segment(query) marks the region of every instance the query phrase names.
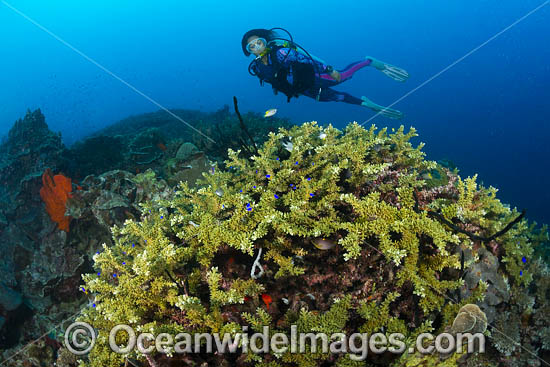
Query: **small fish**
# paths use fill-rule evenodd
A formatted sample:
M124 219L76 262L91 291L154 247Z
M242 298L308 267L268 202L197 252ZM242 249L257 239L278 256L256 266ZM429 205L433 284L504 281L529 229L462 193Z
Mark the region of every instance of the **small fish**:
M325 139L327 135L325 134L327 133L320 133L319 138L323 140Z
M195 227L198 227L199 225L192 221L189 221L188 223Z
M276 114L277 110L278 109L272 108L274 109L270 109L265 112L264 117L265 118L270 117Z
M319 249L322 250L327 250L331 249L336 245L334 241L328 240L324 238L317 238L312 241L314 246Z
M261 295L261 297L263 301L267 308L268 310L269 308L269 306L272 301L272 297L265 293Z
M421 178L425 180L429 180L433 179L433 177L431 173L429 172L422 174Z
M157 146L160 150L165 151L167 150L167 148L165 144L161 142L157 144Z
M224 193L222 189L218 189L215 191L216 195L219 195L217 196L222 197Z
M289 142L283 142L282 144L283 146L287 151L292 152L293 148L293 143Z

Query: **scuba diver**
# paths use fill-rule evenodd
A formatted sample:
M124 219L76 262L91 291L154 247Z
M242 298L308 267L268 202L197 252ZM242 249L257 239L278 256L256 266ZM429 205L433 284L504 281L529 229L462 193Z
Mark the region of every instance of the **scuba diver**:
M259 77L261 86L264 82L271 83L275 95L280 91L287 96L287 103L293 97L304 95L322 102L337 101L367 107L389 118L400 119L404 116L400 111L378 105L365 97L358 98L345 92L335 91L332 87L351 79L355 72L367 66L372 66L394 80L404 82L409 76L405 70L368 56L363 60L353 63L338 71L322 60L309 54L306 50L294 42L289 32L282 28L273 28L271 29L253 29L245 33L241 42L245 56L255 55L256 57L249 65L248 71L251 75ZM289 39L280 37L274 30L281 29L289 35Z

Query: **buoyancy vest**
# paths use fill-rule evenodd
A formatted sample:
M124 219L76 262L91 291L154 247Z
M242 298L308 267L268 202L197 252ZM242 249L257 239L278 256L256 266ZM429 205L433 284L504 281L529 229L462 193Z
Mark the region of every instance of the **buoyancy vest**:
M275 46L270 50L269 54L273 69L271 77L262 78L262 73L257 74L261 82L265 81L271 84L274 90L284 93L287 97L287 102L290 102L291 97L297 97L307 90L314 87L316 82L314 65L307 63L291 62L289 67L280 62L277 57L277 51L283 47ZM261 60L256 61L261 63Z

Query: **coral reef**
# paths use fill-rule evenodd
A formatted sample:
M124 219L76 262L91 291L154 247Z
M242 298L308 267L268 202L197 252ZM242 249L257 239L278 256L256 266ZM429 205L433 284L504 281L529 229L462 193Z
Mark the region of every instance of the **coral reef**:
M196 130L192 130L180 121L164 111L133 116L120 121L95 133L81 142L77 142L66 152L67 162L65 169L70 177L81 179L90 174L98 175L111 170L122 169L137 174L152 168L158 176L167 179L172 177L160 168L167 165L174 165L174 157L179 162L188 160L190 156L184 157L186 149L192 149L193 154L202 152L211 160L217 162L221 165L226 158L228 149L241 149L244 134L236 116L229 112L229 106L223 108L212 113L188 110L172 110L173 113L193 126ZM246 124L253 130L253 139L258 143L264 142L268 133L280 127L289 127L293 125L287 120L276 118L266 119L260 114L250 112L244 115ZM198 131L212 138L217 143L207 142ZM185 150L179 150L183 146Z
M475 176L463 179L451 163L427 161L420 145L414 147L409 141L416 136L416 130L363 128L352 123L343 131L311 123L278 129L256 114L243 114L243 123L249 125L258 154L245 146L239 121L225 108L210 114L179 110L177 114L221 143L215 146L190 134L188 128L164 112L133 116L66 150L57 135L50 132L39 110L16 122L8 139L1 147L0 185L0 228L5 256L0 259L0 362L4 366L173 366L180 365L263 366L538 366L550 356L550 278L547 264L541 260L548 237L545 227L539 229L497 199L495 188L479 186ZM248 328L247 335L267 327L290 336L292 324L301 332L346 333L403 333L406 345L413 345L418 334L480 330L487 338L487 353L370 353L363 362L345 353L320 353L307 344L305 353L271 352L255 354L238 344L235 353L206 354L203 344L199 353L155 352L112 353L106 337L112 325L126 323L138 331L199 334L208 331L232 336ZM77 181L65 186L64 215L72 218L68 231L58 230L41 198L42 176L46 168ZM58 324L80 310L79 320L90 322L99 333L97 344L88 355L76 358L61 345L67 323ZM113 160L101 159L100 147L113 150ZM55 179L48 171L45 187L55 190ZM35 339L40 339L26 349L18 348ZM126 342L121 334L116 342Z
M76 150L68 151L61 143L60 136L49 131L43 116L38 109L15 123L7 138L0 147L1 153L0 180L6 184L0 186L2 204L0 214L0 230L3 241L1 245L4 255L0 259L0 348L5 359L16 353L24 343L43 336L55 327L59 333L58 324L69 315L74 314L84 305L89 304L88 296L80 288L81 274L91 271L92 256L104 243L111 244L110 227L116 224L120 225L127 219L139 216L139 202L157 200L162 180L155 180L155 187L151 186L155 173L150 170L138 175L118 170L89 176L77 183L73 183L62 172L70 171L75 163L72 159ZM19 365L30 358L24 352L11 360L9 365ZM192 174L198 176L210 167L208 159L203 158L204 168L195 167ZM56 340L45 347L54 349L53 357L59 346ZM102 169L102 165L95 167L91 162L88 167L93 171ZM181 179L192 180L190 176L177 172ZM57 340L61 334L55 333L50 337ZM162 166L156 165L155 170L162 171ZM85 148L92 151L93 143ZM40 361L52 365L53 361ZM55 177L51 171L60 172ZM110 141L102 139L103 144Z
M123 169L125 164L124 158L127 151L124 139L120 136L112 136L102 135L91 137L73 144L67 153L68 161L67 171L74 177L83 178L88 175L99 175L111 170Z
M37 306L42 304L41 291L51 278L60 276L49 274L40 266L44 264L43 251L47 252L49 257L54 256L57 250L51 251L42 247L42 242L50 244L64 237L66 233L55 229L56 223L52 222L45 209L39 193L42 186L41 175L48 168L56 172L63 165L65 148L61 142L60 135L50 131L40 110L32 112L28 111L24 118L17 120L0 146L0 235L1 239L0 276L0 349L7 350L16 346L21 338L26 339L25 323L28 323ZM31 267L39 272L31 274ZM38 284L34 285L32 279L36 279ZM55 318L57 313L53 312L51 316ZM60 244L56 242L54 249ZM52 234L53 230L60 233ZM72 274L77 269L73 267ZM36 301L32 299L36 294ZM30 265L34 263L36 267Z
M25 117L16 121L10 130L7 137L0 146L0 234L3 240L1 245L4 256L0 257L0 277L7 286L15 286L14 265L8 260L16 258L17 246L29 249L33 248L36 236L43 228L42 224L44 219L49 219L43 209L43 205L39 195L42 174L48 167L55 171L63 164L64 147L59 136L50 131L40 110L32 112L28 111Z
M81 274L94 270L89 265L94 255L104 243L111 245L110 226L121 225L128 218L138 218L141 208L139 203L169 198L173 193L162 180L157 180L153 171L135 175L125 171L111 171L98 176L89 176L81 182L81 189L74 192L71 198L67 198L66 211L73 219L70 232L55 230L41 240L39 252L29 257L29 263L26 268L20 270L18 276L22 278L19 285L37 314L31 321L20 319L25 325L22 337L26 340L34 340L55 327L60 333L50 337L59 345L52 343L43 346L46 350L54 349L53 353L41 354L52 358L40 361L52 366L63 337L59 322L78 311L82 307L89 304L91 296L80 287ZM4 289L0 282L0 309L10 310L22 303L22 295L12 290ZM25 352L7 364L7 366L18 366L21 362L31 358ZM6 357L17 352L17 347L4 354ZM70 360L66 350L64 361Z
M493 188L478 187L475 177L464 179L424 158L421 144L416 148L408 141L417 134L413 128L406 134L403 127L388 134L386 129L364 129L352 123L344 131L307 124L270 134L256 156L245 157L231 149L224 169L213 167L196 188L183 181L174 192L142 203L140 217L112 227L113 245L106 245L94 258L94 272L84 276L84 287L93 294L93 302L78 319L91 323L99 332L97 343L81 366L118 366L130 359L153 365L188 363L197 365L320 366L325 364L342 366L363 365L346 355L314 352L295 354L290 352L254 354L241 348L233 354L131 352L125 356L111 352L105 336L114 325L123 323L152 333L211 332L234 335L247 326L258 332L265 326L290 336L290 325L297 325L297 332L367 332L401 332L409 345L420 333L449 328L458 315L476 314L485 326L485 315L507 314L529 325L537 323L539 332L521 332L519 337L529 340L535 356L550 323L539 314L523 321L524 308L533 310L532 300L519 297L517 303L512 302L519 293L532 293L533 277L541 277L540 286L548 283L547 266L533 259L534 249L548 238L536 233L523 218L515 224L518 213L500 203ZM471 354L455 353L449 356L386 353L367 357L370 365L451 366L471 364ZM486 364L532 358L523 349L512 355L499 352L503 346L492 345ZM447 178L427 185L425 174L435 169ZM476 240L455 228L487 238L499 233L490 243ZM545 290L536 290L542 294L539 308L549 307ZM492 336L499 326L489 325ZM319 246L319 239L334 246ZM441 221L429 213L436 213L446 221ZM515 223L507 231L500 231L510 223ZM126 339L120 335L116 342L123 343Z

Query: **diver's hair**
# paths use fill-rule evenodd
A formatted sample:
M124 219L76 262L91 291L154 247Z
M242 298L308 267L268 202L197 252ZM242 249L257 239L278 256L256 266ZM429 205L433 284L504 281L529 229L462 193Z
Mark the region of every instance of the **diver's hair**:
M247 44L247 39L251 37L252 36L256 36L260 38L265 38L267 42L268 43L274 39L280 37L276 32L266 29L252 29L245 33L242 39L241 43L243 52L245 56L249 56L251 52L248 52L246 48Z

